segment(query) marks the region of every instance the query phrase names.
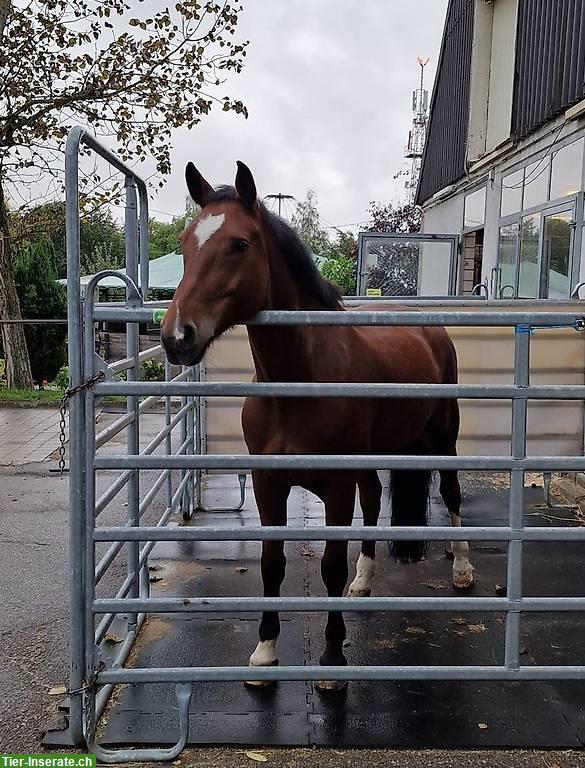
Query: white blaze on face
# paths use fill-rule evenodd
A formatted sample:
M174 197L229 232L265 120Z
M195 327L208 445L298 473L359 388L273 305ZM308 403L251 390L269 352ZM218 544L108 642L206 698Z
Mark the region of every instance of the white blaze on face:
M177 306L174 323L173 332L174 337L177 342L181 342L184 337L184 329L180 321L180 315L179 304L177 301Z
M216 215L208 215L199 220L195 229L195 237L199 248L202 248L205 243L221 228L225 220L225 214L218 214Z

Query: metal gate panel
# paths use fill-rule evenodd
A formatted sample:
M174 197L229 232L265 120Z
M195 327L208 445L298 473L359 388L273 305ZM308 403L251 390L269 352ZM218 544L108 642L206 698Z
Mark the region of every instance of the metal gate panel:
M264 610L293 611L498 611L506 614L504 664L461 666L365 666L327 667L329 680L520 680L585 679L585 665L527 665L520 662L521 613L585 610L585 597L524 597L522 578L522 550L525 541L585 541L585 528L523 526L524 472L529 471L585 471L585 456L526 455L527 401L584 401L585 384L529 383L531 336L569 328L575 335L585 327L582 313L570 309L547 312L524 308L512 313L504 303L495 302L476 310L462 311L456 307L417 311L294 312L280 311L261 312L251 323L270 325L443 325L454 328L512 328L514 352L513 380L507 383L473 384L360 384L300 382L266 383L201 381L200 369L187 369L167 382L138 382L141 359L130 331L127 360L107 367L93 352L95 321L119 321L130 327L162 316L161 306L145 302L134 278L125 276L126 304L94 306L93 288L107 272L95 277L82 307L79 295L78 215L76 205L76 168L71 159L82 140L127 175L129 188L137 183L133 173L77 128L68 145L68 189L69 345L71 370L70 515L71 665L70 688L72 733L105 763L175 758L187 742L189 703L193 684L199 681L243 681L250 675L248 667L123 668L147 613L256 612ZM156 541L329 540L410 540L424 538L430 540L502 541L508 545L506 597L402 597L346 598L312 597L260 598L252 597L150 598L147 560ZM186 518L192 514L193 493L201 495L200 471L215 469L245 472L252 468L344 468L349 460L355 468L456 469L510 472L509 525L496 527L286 527L167 526L171 514L181 507ZM509 455L476 454L468 456L355 455L212 455L203 453L201 401L205 398L240 397L250 394L257 396L437 398L485 399L511 402L511 451ZM115 685L175 682L181 737L172 748L107 751L96 743L96 721ZM119 394L127 398L128 412L96 436L94 413L96 397ZM324 674L321 666L254 667L255 680L317 680ZM161 399L165 403L164 428L143 448L139 441L140 415ZM127 195L127 262L137 277L137 211L132 189ZM126 558L126 575L113 596L97 596L96 587L122 552ZM103 654L103 636L114 621L125 626L125 636L114 660ZM118 524L103 524L98 515L126 488L128 503ZM142 524L156 491L165 489L164 511L155 524ZM106 451L108 440L127 429L127 450L121 454ZM97 498L96 476L104 470L120 474ZM108 547L97 559L95 548ZM126 382L116 375L126 368Z

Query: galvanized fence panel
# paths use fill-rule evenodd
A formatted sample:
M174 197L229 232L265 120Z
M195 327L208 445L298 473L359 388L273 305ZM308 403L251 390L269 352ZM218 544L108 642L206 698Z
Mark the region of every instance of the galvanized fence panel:
M529 385L531 331L565 326L583 330L583 317L572 312L499 311L497 301L476 312L471 301L464 311L404 311L306 312L266 311L250 322L257 324L508 326L515 330L515 377L512 385L317 384L313 382L257 384L204 382L198 370L185 369L173 379L167 364L165 382L138 382L140 361L133 330L128 333L128 355L122 366L105 366L93 353L94 323L106 320L124 323L130 329L164 313L164 306L147 302L137 284L135 227L145 216L137 217L133 192L128 192L127 259L132 268L124 278L127 300L124 305L94 305L93 289L105 273L98 275L82 306L78 292L78 240L74 198L68 197L68 264L73 280L68 287L70 300L69 339L72 385L95 382L71 398L70 586L71 590L71 732L104 762L169 759L179 754L188 739L188 714L192 683L203 681L244 681L250 676L249 667L123 668L146 614L167 613L353 610L367 612L394 611L496 611L506 613L504 664L464 666L354 666L326 668L328 680L518 680L585 679L585 666L529 666L520 664L520 628L522 612L584 611L585 598L525 597L522 581L523 542L585 540L585 529L523 527L524 471L585 470L584 456L526 456L526 412L528 399L584 399L585 385ZM339 598L317 597L262 598L258 597L152 598L149 593L148 558L156 541L192 541L420 539L502 541L508 545L508 587L506 597L409 597ZM179 508L187 518L201 500L201 472L210 469L249 471L253 467L277 469L305 468L344 469L349 461L356 469L441 468L510 472L509 525L496 527L289 527L168 527L169 518ZM510 456L290 455L250 456L204 455L200 398L236 395L326 397L431 397L486 398L512 401L512 423ZM115 684L176 683L180 730L179 742L169 749L107 751L95 743L95 725ZM127 413L96 436L94 413L96 397L121 394L127 398ZM254 667L255 680L318 680L324 675L322 667ZM162 399L164 403L164 427L146 447L139 449L140 415ZM126 552L127 574L113 598L97 598L96 588L121 552ZM113 621L125 617L125 637L114 662L104 667L99 646ZM100 525L98 516L123 488L127 488L127 517L122 525ZM155 525L141 525L141 519L159 491L165 490L165 509ZM95 454L123 429L128 431L126 454ZM114 469L121 474L97 497L96 472ZM142 470L157 470L157 479L146 493L141 495L140 476ZM96 545L110 545L96 564ZM180 446L174 450L171 436L178 428ZM171 397L180 397L180 408L173 414ZM119 164L118 168L137 183L133 173ZM128 372L126 382L118 378L123 366ZM69 176L68 188L77 189Z

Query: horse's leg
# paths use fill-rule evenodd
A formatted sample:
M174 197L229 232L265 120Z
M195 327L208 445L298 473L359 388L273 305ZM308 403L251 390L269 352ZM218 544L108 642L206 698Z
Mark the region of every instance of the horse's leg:
M287 501L291 485L278 479L278 474L260 471L252 471L254 492L262 525L283 526L287 524ZM264 597L278 597L285 574L286 560L283 541L262 541L261 569ZM263 612L259 629L259 641L248 663L253 667L278 665L276 647L280 629L279 616L277 612ZM271 681L251 681L245 683L250 686L263 687L270 685Z
M380 512L382 488L377 472L363 472L358 479L358 484L360 504L363 514L364 526L377 526ZM362 541L361 551L356 566L356 575L348 590L348 597L370 597L373 578L375 574L375 555L376 541Z
M461 501L460 487L457 470L442 470L440 474L440 493L450 514L452 527L461 527L460 511ZM451 541L451 548L454 558L452 572L453 584L455 588L466 589L473 585L474 577L474 570L469 560L469 545L467 541Z
M329 597L341 597L346 586L348 575L347 553L348 549L348 541L326 541L324 554L321 563L321 573ZM326 513L326 525L351 525L353 516L355 497L355 480L345 482L334 478L326 493L322 494ZM329 611L325 634L326 646L320 661L321 666L345 666L347 662L343 653L343 643L346 638L346 630L342 613L338 611ZM316 682L316 688L321 691L332 692L340 691L346 687L348 681L331 681L324 680Z

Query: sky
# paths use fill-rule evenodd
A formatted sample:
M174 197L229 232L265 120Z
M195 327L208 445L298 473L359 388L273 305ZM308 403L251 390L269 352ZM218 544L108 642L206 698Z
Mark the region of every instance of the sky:
M250 40L244 70L231 78L217 93L241 99L248 107L249 118L215 109L192 131L177 129L173 135L172 174L151 203L153 217L163 221L183 213L185 196L184 169L188 160L194 163L211 184L233 183L237 160L243 160L252 170L260 197L281 192L303 200L309 187L317 193L319 211L324 223L358 231L360 223L366 220L369 201L397 202L405 196L404 179L392 179L397 172L409 166L403 155L412 119L411 100L419 78L418 56L429 57L425 85L431 94L448 0L244 0L238 35Z

